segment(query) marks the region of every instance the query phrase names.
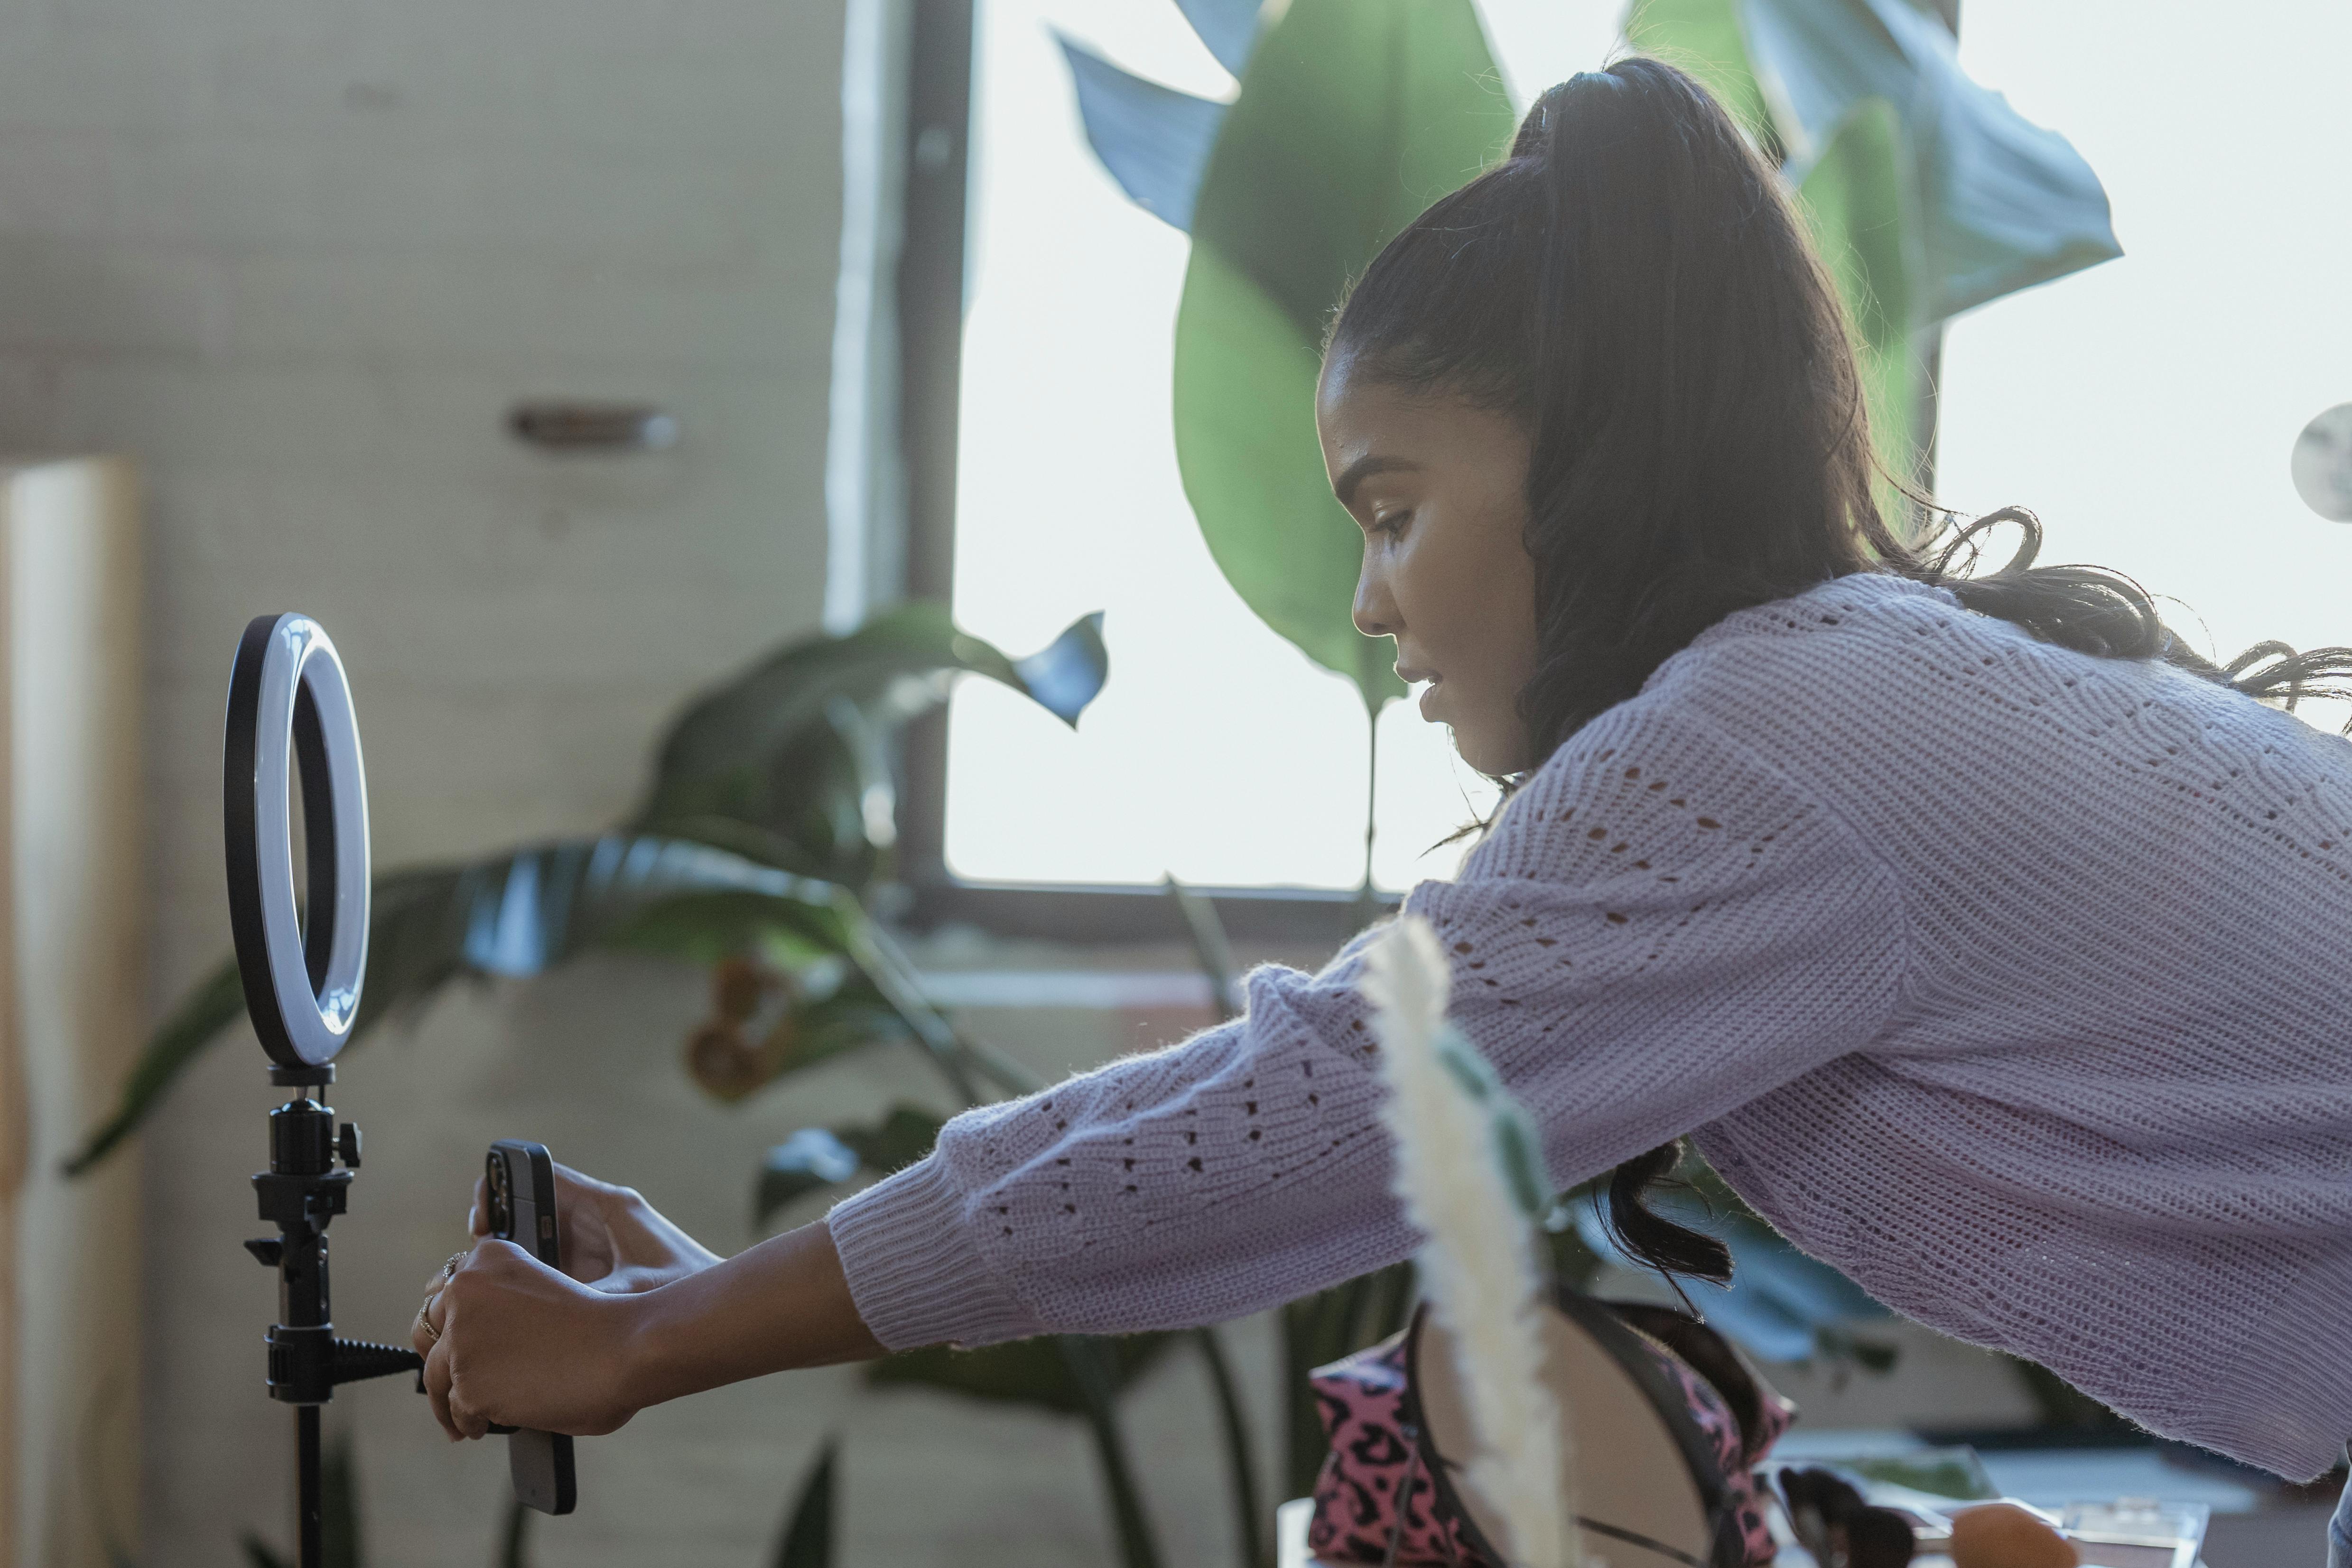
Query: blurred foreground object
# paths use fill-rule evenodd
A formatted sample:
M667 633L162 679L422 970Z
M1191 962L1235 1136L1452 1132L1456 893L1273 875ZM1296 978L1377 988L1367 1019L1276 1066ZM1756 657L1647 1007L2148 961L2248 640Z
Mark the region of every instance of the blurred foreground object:
M1956 1568L2074 1568L2080 1560L2074 1548L2054 1529L2032 1512L2013 1504L1995 1502L1970 1508L1953 1515L1949 1551Z
M1423 1240L1416 1261L1423 1290L1450 1349L1476 1444L1468 1458L1467 1479L1503 1526L1501 1546L1518 1568L1573 1568L1584 1560L1570 1521L1578 1513L1567 1427L1548 1379L1541 1306L1546 1284L1536 1237L1552 1198L1535 1125L1476 1050L1445 1021L1451 974L1435 933L1424 917L1407 913L1366 947L1362 989L1375 1007L1376 1066L1386 1093L1381 1112L1395 1147L1393 1190Z
M0 789L0 1561L59 1568L101 1568L138 1558L139 1169L129 1160L86 1182L68 1182L58 1165L108 1100L129 1062L145 1011L141 804L142 554L135 474L122 459L93 458L0 465L0 591L5 591L5 789Z
M2298 495L2312 510L2325 519L2336 522L2352 521L2352 402L2334 406L2315 417L2298 436L2291 460L2291 475Z

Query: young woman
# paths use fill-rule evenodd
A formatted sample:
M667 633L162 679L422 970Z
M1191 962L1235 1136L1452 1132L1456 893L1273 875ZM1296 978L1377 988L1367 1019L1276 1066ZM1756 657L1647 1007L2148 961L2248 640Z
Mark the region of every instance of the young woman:
M1879 515L1855 370L1833 298L1770 171L1688 78L1637 58L1553 89L1529 112L1508 161L1432 207L1375 260L1333 327L1317 411L1333 488L1365 535L1357 624L1396 642L1398 667L1470 763L1512 789L1458 877L1410 894L1454 956L1454 1018L1539 1119L1561 1188L1609 1171L1632 1244L1662 1265L1719 1273L1721 1250L1638 1209L1684 1134L1774 1225L1903 1312L1962 1339L2030 1357L2151 1428L2302 1479L2338 1460L2352 1423L2352 747L2254 698L2305 692L2347 667L2343 650L2219 670L2181 648L2135 587L2095 570L2011 568L1964 580L1904 546ZM926 1344L1198 1325L1260 1310L1406 1257L1416 1244L1392 1202L1358 973L1359 937L1318 974L1254 970L1246 1018L948 1124L932 1155L796 1230L720 1261L625 1192L573 1176L563 1190L579 1281L485 1240L419 1313L433 1406L454 1437L495 1421L595 1434L653 1403L753 1375Z

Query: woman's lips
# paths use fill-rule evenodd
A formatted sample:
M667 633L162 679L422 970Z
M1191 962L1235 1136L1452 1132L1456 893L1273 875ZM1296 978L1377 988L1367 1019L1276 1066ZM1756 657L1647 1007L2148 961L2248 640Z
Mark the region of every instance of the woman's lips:
M1419 709L1424 720L1433 719L1433 703L1442 686L1442 677L1431 679L1419 699Z

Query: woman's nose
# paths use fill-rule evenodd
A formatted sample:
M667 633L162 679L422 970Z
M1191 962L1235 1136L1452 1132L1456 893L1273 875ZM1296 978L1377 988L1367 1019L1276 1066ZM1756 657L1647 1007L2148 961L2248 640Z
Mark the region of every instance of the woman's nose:
M1393 636L1399 630L1399 617L1384 575L1368 559L1360 576L1351 612L1352 622L1361 633L1369 637Z

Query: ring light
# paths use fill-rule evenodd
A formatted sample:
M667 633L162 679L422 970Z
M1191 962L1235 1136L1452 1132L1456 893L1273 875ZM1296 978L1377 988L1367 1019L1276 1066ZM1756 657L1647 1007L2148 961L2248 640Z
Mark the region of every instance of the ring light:
M248 1011L266 1052L283 1070L325 1068L347 1040L359 1006L368 939L370 854L363 765L351 694L341 662L325 631L306 615L289 613L255 618L242 636L233 669L225 745L225 831L232 929ZM307 866L309 933L306 940L295 897L289 793L293 758L299 758Z

